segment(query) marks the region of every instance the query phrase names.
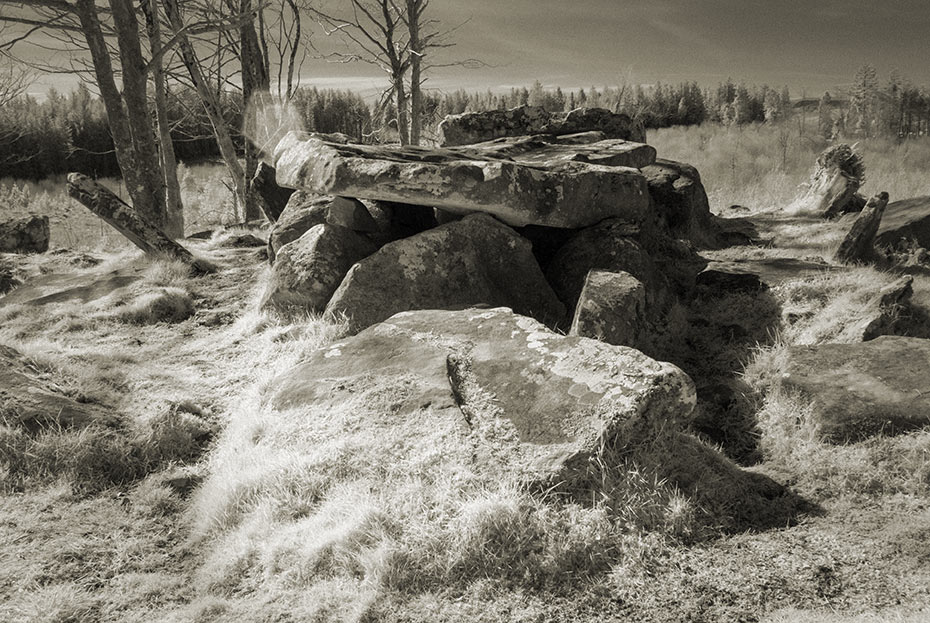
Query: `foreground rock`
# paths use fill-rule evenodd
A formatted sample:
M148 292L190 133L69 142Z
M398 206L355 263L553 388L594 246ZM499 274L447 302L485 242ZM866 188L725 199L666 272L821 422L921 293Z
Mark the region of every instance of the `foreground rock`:
M878 435L891 435L930 426L930 393L927 389L927 371L930 367L930 340L911 338L885 336L860 344L827 344L816 346L795 346L790 349L788 368L782 382L787 389L799 391L812 400L814 421L821 437L826 441L837 443L855 442Z
M565 315L565 309L546 282L532 254L530 243L489 215L477 214L386 245L372 255L353 266L333 296L326 311L350 317L352 329L357 331L382 321L401 311L486 305L511 307L517 312L555 326Z
M50 237L49 220L47 216L32 216L20 218L11 219L0 222L0 252L9 253L43 253L48 250Z
M883 335L898 335L899 325L905 325L911 309L911 300L913 293L913 276L903 276L880 290L866 305L861 318L848 324L843 331L834 341L845 343L854 343L872 340Z
M875 240L876 245L895 248L919 247L930 250L930 196L926 196L899 201L888 204Z
M269 254L272 261L281 247L299 238L313 227L325 223L342 226L357 231L373 231L377 229L377 225L368 213L364 205L353 199L315 194L303 191L295 191L270 232L269 239Z
M261 308L283 311L318 312L323 310L353 264L375 252L377 247L365 237L344 227L324 223L315 226L298 239L280 248L267 286L261 302Z
M584 338L560 336L533 320L499 309L451 311L426 310L398 314L356 336L330 346L272 383L270 404L277 409L303 409L310 413L342 408L350 401L383 405L352 426L362 427L399 441L392 445L384 461L402 465L414 460L407 454L420 452L441 453L449 463L464 462L483 478L498 481L515 474L527 483L568 486L586 478L603 451L665 427L681 427L688 421L696 399L689 377L672 364L656 362L637 351ZM427 440L430 447L417 447Z
M280 141L275 151L275 165L279 182L289 186L310 190L317 193L428 206L458 213L482 212L492 214L512 226L537 225L571 228L585 227L611 217L621 217L632 222L642 221L648 212L649 200L645 179L638 170L626 167L605 166L576 161L556 162L546 165L531 165L498 158L476 159L476 154L452 150L433 150L414 147L401 148L384 146L341 145L303 136L292 131Z
M440 124L441 146L454 146L478 143L505 137L524 136L537 134L566 135L594 131L601 132L607 138L613 138L643 143L646 135L627 115L614 113L602 108L581 108L563 113L550 113L541 107L523 106L512 109L476 112L447 116Z
M876 260L875 239L889 199L888 193L882 192L869 200L855 221L834 255L834 260L839 263L868 263Z
M89 405L80 403L68 396L42 373L28 363L23 355L11 348L0 345L0 423L35 434L45 429L53 429L79 427L92 423L108 423L107 419Z
M613 345L636 347L642 341L646 328L645 305L645 288L641 282L628 273L592 270L588 274L574 314L570 335L594 338Z

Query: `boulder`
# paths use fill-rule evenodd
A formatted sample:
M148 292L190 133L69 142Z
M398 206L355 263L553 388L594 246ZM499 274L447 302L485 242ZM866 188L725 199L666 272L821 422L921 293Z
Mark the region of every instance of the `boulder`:
M508 110L497 110L466 113L448 116L440 123L441 146L454 146L480 143L504 137L524 136L537 134L566 135L598 131L606 138L613 138L644 143L646 138L642 128L633 123L627 115L615 113L599 108L581 108L562 113L550 113L541 107L522 106Z
M686 239L698 244L713 246L712 219L707 196L698 172L693 166L669 160L659 159L654 163L642 168L654 206L654 215L659 224L666 229L672 237Z
M651 256L634 238L639 232L619 219L609 219L595 226L578 231L557 252L549 265L546 275L548 281L559 298L570 309L575 309L590 270L599 270L629 273L645 286L647 311L651 314L657 309L664 308L668 302L667 281L659 272Z
M291 132L280 141L275 151L275 164L279 180L288 185L319 193L420 205L461 213L482 212L492 214L511 226L538 225L571 228L585 227L611 217L621 217L632 222L642 221L648 212L649 200L645 179L637 169L593 164L578 161L556 162L550 165L521 163L506 159L481 157L477 152L411 147L344 145L330 143Z
M567 337L551 331L537 321L513 313L508 308L451 310L423 310L401 313L318 352L271 383L268 403L276 410L295 410L295 417L308 417L358 403L360 408L346 411L344 443L365 443L365 456L374 456L391 465L412 465L425 456L443 455L443 463L496 483L506 474L529 484L567 487L585 480L606 448L616 448L667 427L682 427L688 422L695 403L694 387L688 376L672 364L656 362L638 351L580 337Z
M883 192L870 199L858 216L834 255L834 261L841 263L865 263L872 262L876 259L875 240L889 198L888 193Z
M646 329L645 306L645 288L641 282L628 273L592 270L588 274L576 307L569 335L593 338L614 345L637 347Z
M50 237L49 220L47 216L31 216L0 221L0 252L13 253L43 253L48 250Z
M268 220L273 223L277 221L295 190L278 186L275 169L264 162L260 162L251 183L251 187L257 194L260 200L259 205Z
M242 233L238 234L233 234L220 240L216 245L219 248L253 248L264 247L268 244L263 240L250 233Z
M299 238L311 228L322 223L327 223L362 232L376 231L378 227L364 205L355 199L310 193L305 191L295 191L269 234L269 255L273 261L279 249L286 244Z
M350 318L352 330L357 331L382 321L399 312L418 309L465 307L480 304L511 307L517 312L555 326L564 317L565 309L547 284L531 252L530 243L492 217L480 213L386 245L351 268L327 307L327 312L344 314Z
M377 247L365 237L347 228L325 223L313 227L301 237L280 248L267 286L261 302L261 309L276 309L280 311L297 310L304 312L319 312L323 310L353 264L375 252Z
M879 246L897 248L902 246L907 247L919 247L930 250L930 196L925 196L893 202L887 205L883 218L875 239L875 244Z
M78 402L70 397L46 375L30 364L24 356L14 349L0 345L0 424L22 429L31 434L35 434L47 429L81 427L92 423L111 424L116 420L105 416L91 405Z
M878 435L890 435L930 426L930 394L927 390L927 371L930 366L930 339L884 336L867 342L856 344L826 344L815 346L795 346L790 348L788 365L782 381L786 389L799 391L812 401L812 416L822 439L829 442L842 443L854 442Z

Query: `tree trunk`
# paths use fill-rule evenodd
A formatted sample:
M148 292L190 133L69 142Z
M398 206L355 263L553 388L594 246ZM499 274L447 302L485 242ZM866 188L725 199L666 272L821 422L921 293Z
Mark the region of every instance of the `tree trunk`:
M269 91L270 79L262 49L255 31L253 20L244 20L240 28L240 55L242 82L243 109L247 115L256 115L258 107L262 105L258 100ZM245 208L245 221L261 219L261 200L252 184L261 154L257 146L246 136L245 143L245 172L247 188ZM240 12L243 16L252 14L252 0L241 0Z
M394 73L395 79L394 88L396 101L397 115L397 128L401 145L407 145L409 142L409 132L407 112L406 108L407 102L403 77L403 72L398 71Z
M223 118L219 98L206 82L194 49L187 36L182 32L184 27L177 0L163 0L172 30L176 33L182 33L179 37L179 49L182 60L189 73L213 128L220 152L233 183L236 197L240 209L244 211L247 201L246 183L244 171L238 160L235 148ZM235 215L237 218L244 217L244 213Z
M170 131L170 123L167 107L167 85L161 56L156 57L162 47L157 0L147 0L140 4L146 20L147 30L152 56L152 75L157 126L159 135L160 157L166 185L166 219L164 228L167 235L174 238L184 237L184 215L177 170L177 163Z
M164 201L158 199L164 195L157 191L159 184L151 178L161 179L159 163L156 157L152 163L137 152L129 119L119 90L116 85L108 48L103 35L94 0L78 0L75 6L91 56L98 86L103 101L118 163L135 209L145 218L154 222L161 222L164 214ZM130 87L124 83L124 90ZM143 98L146 93L143 86Z
M120 60L123 95L133 147L136 156L138 169L134 189L127 186L137 210L158 227L164 227L167 219L164 189L164 177L159 159L147 97L147 85L146 64L142 56L138 20L131 0L109 0L117 35ZM145 197L140 209L139 199Z
M116 229L146 254L154 257L165 256L182 261L201 273L213 272L209 264L196 258L186 249L168 237L160 229L136 214L133 209L104 187L98 184L86 176L78 173L70 173L68 177L68 194Z
M409 40L411 77L410 88L410 138L409 143L413 145L419 145L421 140L422 118L421 65L423 54L419 31L420 25L420 15L422 0L407 0L407 13Z
M834 256L834 260L839 263L872 263L876 258L874 241L889 199L888 193L882 192L869 200L853 224L849 232L840 245Z

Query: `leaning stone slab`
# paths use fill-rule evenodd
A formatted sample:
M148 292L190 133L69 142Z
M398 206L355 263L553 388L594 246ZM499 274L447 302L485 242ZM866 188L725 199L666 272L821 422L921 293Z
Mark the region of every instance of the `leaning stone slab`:
M441 145L450 146L473 144L505 137L522 136L537 134L563 135L594 131L602 132L606 138L614 138L644 143L645 139L644 133L627 115L615 113L601 108L581 108L563 113L550 113L540 107L523 106L511 109L476 112L448 116L440 123Z
M337 408L346 414L341 435L347 449L364 442L364 454L387 464L408 468L430 462L428 457L441 457L441 469L451 469L461 478L473 474L487 483L514 479L531 484L568 486L587 479L604 451L649 436L666 427L677 428L689 422L696 399L693 384L686 374L672 364L655 361L635 350L581 337L568 337L555 333L536 321L503 308L450 311L422 310L397 314L359 334L323 349L270 384L268 404L274 409L293 411L293 417L319 418Z
M849 231L834 255L834 260L839 263L868 263L876 260L875 239L889 199L887 192L883 192L870 199L857 217Z
M577 305L569 334L597 339L609 344L636 347L641 341L646 328L645 303L645 288L640 281L628 273L592 270L588 274Z
M645 177L635 168L606 166L576 161L549 164L523 164L510 160L483 156L475 151L382 146L338 145L291 132L278 143L274 158L279 183L317 193L428 206L458 213L486 212L513 226L536 225L570 228L586 227L611 216L637 222L643 220L650 206Z
M892 435L930 426L930 393L927 386L927 371L930 367L930 339L884 336L861 344L827 344L816 346L794 346L789 351L789 364L782 382L786 388L799 391L812 400L814 418L821 437L827 441L838 443L854 442L878 435Z
M325 311L348 316L352 331L358 331L384 320L399 312L417 309L458 308L480 305L504 306L552 325L558 324L565 315L565 309L546 282L531 250L531 243L489 215L475 214L404 239L387 244L378 251L353 266L332 298Z

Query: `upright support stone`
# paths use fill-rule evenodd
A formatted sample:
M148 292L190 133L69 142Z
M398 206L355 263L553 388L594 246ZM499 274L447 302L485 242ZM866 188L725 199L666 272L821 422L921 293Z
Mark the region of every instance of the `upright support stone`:
M834 260L839 263L868 263L874 261L876 257L874 243L889 197L888 192L882 192L869 200L845 237L834 256Z
M260 207L268 220L272 223L276 223L295 190L281 187L277 184L275 169L261 161L252 180L252 186L260 199Z
M149 256L167 256L190 265L195 271L203 273L213 272L209 264L196 258L186 249L168 237L158 228L145 221L127 204L107 189L83 174L72 173L68 174L68 195L78 201L113 227Z

